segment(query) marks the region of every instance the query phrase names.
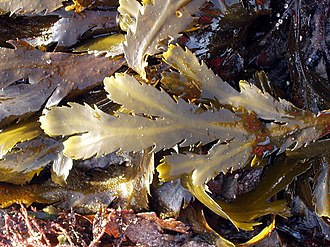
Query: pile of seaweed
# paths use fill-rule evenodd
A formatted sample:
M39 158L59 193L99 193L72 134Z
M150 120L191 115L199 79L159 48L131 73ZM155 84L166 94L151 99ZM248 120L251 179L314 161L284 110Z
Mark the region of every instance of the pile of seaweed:
M305 0L270 1L138 0L81 0L67 1L0 1L0 170L0 243L5 246L133 246L327 246L330 241L329 214L329 170L330 96L329 89L330 3Z

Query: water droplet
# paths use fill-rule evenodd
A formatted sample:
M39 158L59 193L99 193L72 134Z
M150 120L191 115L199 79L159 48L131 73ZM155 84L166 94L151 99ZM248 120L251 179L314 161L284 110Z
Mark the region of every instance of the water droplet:
M51 64L52 62L52 60L50 59L46 61L47 64Z
M288 8L288 4L286 2L284 5L285 10L286 9Z

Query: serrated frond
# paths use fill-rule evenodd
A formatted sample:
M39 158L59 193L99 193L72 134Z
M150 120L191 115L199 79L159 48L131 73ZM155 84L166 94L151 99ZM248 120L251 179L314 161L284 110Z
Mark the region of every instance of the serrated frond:
M224 109L215 112L203 111L197 106L186 102L181 99L176 102L167 94L158 90L152 86L139 83L135 78L126 74L116 74L115 77L106 78L104 82L110 98L132 112L132 114L117 112L115 117L108 115L96 108L94 109L87 105L83 106L75 103L69 103L70 107L53 108L48 111L40 118L41 126L50 136L63 135L75 135L68 138L64 143L64 154L76 159L83 158L88 158L94 155L98 156L121 149L125 151L141 150L154 145L156 151L173 146L183 140L188 145L198 142L206 143L220 139L224 141L239 136L243 137L249 134L238 124L240 119L228 110ZM153 119L141 115L153 116Z
M160 42L171 39L175 39L179 36L179 32L184 31L187 26L191 23L193 19L192 15L198 10L205 1L206 0L191 0L193 1L185 0L155 0L153 4L148 4L143 7L144 11L140 11L137 17L136 26L136 31L129 29L126 38L126 43L124 46L124 53L129 66L139 73L144 79L146 75L144 68L147 66L146 57L148 55L153 55L161 51L158 46Z
M249 159L252 152L253 143L254 139L248 140L249 136L238 136L226 144L218 144L213 147L212 148L207 155L189 154L173 154L165 157L162 164L157 167L160 179L164 181L170 181L182 176L184 174L190 174L191 172L192 183L196 185L202 185L222 172L225 174L229 171L238 169L244 167Z
M63 0L54 0L50 1L38 0L23 0L25 1L19 0L1 0L0 3L0 13L8 13L8 12L17 14L21 14L21 15L29 13L40 13L44 11L48 12L52 12L57 9L63 6Z
M248 111L256 113L261 118L267 120L272 120L280 122L284 122L295 117L299 113L303 112L285 100L278 100L274 98L266 92L263 92L255 86L244 81L240 81L240 88L241 92L239 92L233 88L219 77L202 62L200 63L195 55L187 49L185 50L178 45L170 45L167 52L163 53L164 61L176 69L182 74L190 78L195 82L199 84L202 92L201 98L206 99L217 100L223 106L230 105L234 110L237 109L243 108Z

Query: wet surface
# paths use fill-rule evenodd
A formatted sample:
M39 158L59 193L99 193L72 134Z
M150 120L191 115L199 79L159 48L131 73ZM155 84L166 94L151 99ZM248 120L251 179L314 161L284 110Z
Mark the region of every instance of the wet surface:
M295 0L277 1L222 1L212 0L200 10L197 30L184 33L179 42L190 49L216 73L237 89L239 81L244 79L250 82L257 82L257 72L264 71L270 88L276 96L290 101L299 107L316 113L330 108L330 55L329 51L330 43L330 1ZM207 184L214 197L230 204L240 197L251 203L256 199L247 197L255 194L266 175L279 162L285 163L289 159L294 160L281 170L275 172L260 194L269 192L270 196L265 199L270 202L285 199L288 203L292 216L285 218L277 216L275 229L272 234L257 246L326 246L330 244L329 220L325 217L321 218L315 213L314 202L315 187L319 182L322 162L319 156L329 156L328 149L329 144L316 142L308 149L296 152L285 158L272 156L267 158L260 167L237 171L226 175L221 174ZM50 202L61 208L68 209L72 207L83 213L99 211L101 206L131 207L137 210L145 209L149 198L151 209L164 217L178 217L188 225L193 226L192 222L205 220L202 216L193 217L194 211L189 211L191 205L202 208L197 201L193 202L180 214L181 205L187 206L192 196L177 182L152 185L150 197L144 187L142 192L135 188L136 196L125 195L126 190L119 188L125 181L117 181L118 174L122 175L137 174L130 164L135 154L110 157L113 167L109 167L108 156L102 158L83 161L71 175L65 188L50 181L50 171L41 174L39 178L32 179L32 189L24 189L6 184L1 185L4 190L20 191L15 195L24 199L25 191L32 191L33 196L22 202L29 204L33 202L43 203ZM80 13L60 11L46 15L29 15L23 16L7 14L0 16L0 43L1 49L13 48L7 40L23 39L42 50L62 52L51 57L51 62L60 63L63 57L71 56L72 48L101 35L120 32L115 19L117 14L115 8L118 2L111 1L94 1L90 9ZM45 71L37 80L38 84L26 79L27 75L14 73L17 77L9 82L1 81L0 101L3 112L5 103L16 97L22 99L7 105L11 112L1 117L6 119L0 123L1 128L18 119L25 119L36 113L40 115L39 110L52 95L59 84L64 82L61 74L56 76L56 81L40 83L41 77L49 77ZM207 232L205 225L195 225L192 229L199 237L195 240L192 234L174 235L171 229L163 229L156 221L156 217L128 215L124 217L114 215L123 222L139 222L126 228L126 245L138 243L153 246L187 246L208 246L213 243L216 235L213 231ZM103 58L105 71L88 71L96 63L70 61L65 72L71 76L75 82L80 81L76 75L85 70L86 75L82 81L93 78L94 82L82 91L61 95L55 101L62 104L74 100L79 103L95 104L104 111L111 113L119 107L106 99L106 94L99 83L110 71L107 60ZM221 235L234 242L245 242L262 230L271 220L271 216L264 216L259 219L263 224L250 232L243 231L237 232L230 222L203 208L205 217L210 226ZM32 47L23 52L22 58L34 51ZM157 67L160 62L155 59L150 62L155 68L164 69ZM21 64L29 64L32 60L25 59ZM28 104L28 100L33 100L34 108ZM50 66L47 59L43 59L45 66ZM271 190L281 185L276 193ZM162 73L155 71L156 79ZM12 58L5 63L10 63L16 59ZM114 70L118 69L122 63L118 64ZM22 150L25 144L19 144ZM39 199L34 197L38 193ZM42 182L42 186L36 187Z

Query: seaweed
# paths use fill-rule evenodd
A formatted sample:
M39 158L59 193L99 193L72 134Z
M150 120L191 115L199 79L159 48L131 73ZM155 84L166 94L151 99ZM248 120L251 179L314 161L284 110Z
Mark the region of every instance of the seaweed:
M216 46L204 53L185 47L185 39L207 36L210 41L214 31L222 25L222 34L236 27L240 35L233 35L236 45L241 43L255 18L260 19L272 14L269 8L275 8L273 4L251 10L243 4L229 5L222 3L216 11L210 10L212 4L201 1L150 1L122 0L118 6L120 33L114 23L114 4L110 3L103 13L98 9L107 4L78 0L66 4L66 12L60 9L50 14L60 18L45 31L33 38L29 34L24 41L8 41L14 48L1 48L3 78L1 82L1 155L0 159L1 207L7 207L15 203L34 204L52 204L58 208L67 210L72 207L82 213L94 213L108 206L136 210L145 210L149 207L148 196L151 187L156 200L164 200L150 205L164 207L157 210L164 217L172 216L181 217L193 204L196 218L184 218L193 225L193 221L200 222L192 229L200 235L204 231L208 242L213 244L250 246L266 238L270 231L275 239L285 227L277 231L275 226L279 224L276 215L286 218L296 211L285 196L288 191L287 186L295 186L295 179L316 166L320 174L313 174L315 182L314 202L306 202L310 209L315 205L316 217L328 217L328 171L327 152L330 117L329 110L319 110L323 95L319 89L306 81L307 75L300 40L301 29L299 4L295 3L292 23L294 31L288 47L292 76L304 90L303 105L298 101L291 103L263 71L253 71L249 81L246 77L234 83L235 87L226 82L211 69L216 64L209 60L209 54ZM215 185L219 178L233 176L232 181L239 183L238 178L248 171L257 174L254 180L239 193L232 187L230 200L216 193ZM230 223L233 230L244 230L246 237L238 242L236 237L229 237L216 227L211 228L203 214L205 207ZM102 241L105 234L125 242L122 232L114 234L104 228L93 234L92 245ZM177 202L165 199L171 196L171 181L179 190ZM40 13L21 6L19 11L8 9L13 14ZM62 241L72 243L79 240L67 235ZM192 202L185 189L201 203ZM141 243L134 236L129 234L130 242ZM65 36L67 28L74 30L73 35ZM311 95L318 95L317 102L310 102ZM297 183L297 188L309 185ZM56 10L46 5L43 9ZM322 159L322 168L316 161ZM92 31L96 28L101 37ZM324 48L324 43L319 42L319 47ZM112 232L117 226L110 225ZM46 234L42 241L48 242ZM283 17L290 12L284 10ZM311 196L302 200L311 200Z

